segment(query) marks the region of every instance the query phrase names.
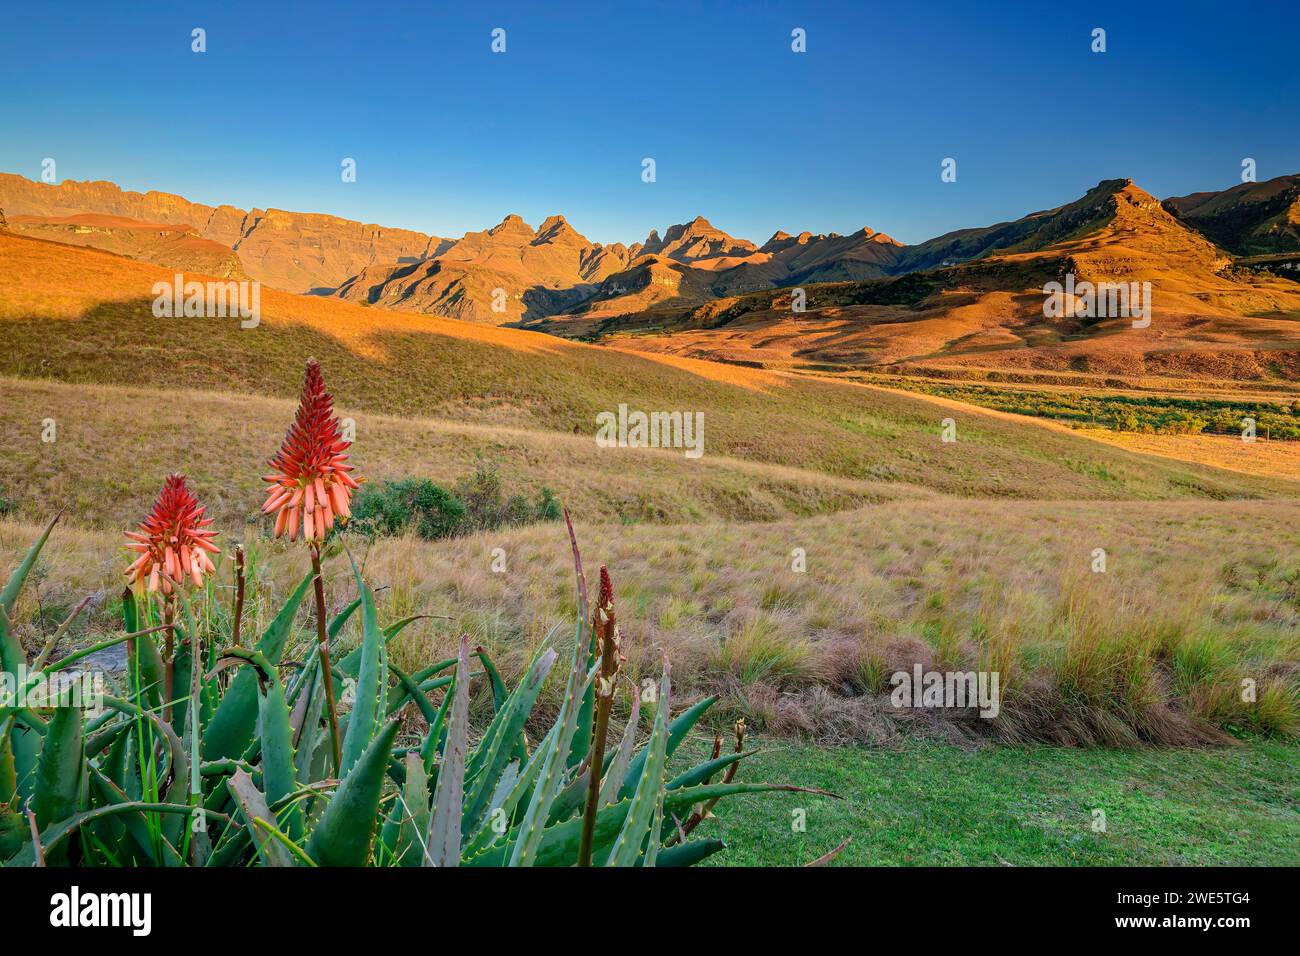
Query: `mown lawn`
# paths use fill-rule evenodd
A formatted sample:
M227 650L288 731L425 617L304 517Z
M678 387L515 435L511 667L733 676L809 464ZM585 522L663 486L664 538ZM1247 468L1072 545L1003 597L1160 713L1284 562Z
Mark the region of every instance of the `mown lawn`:
M853 840L832 865L892 866L897 865L1300 865L1300 745L1253 739L1239 747L1201 750L1122 750L990 747L973 750L928 743L911 743L896 751L767 744L765 751L746 761L740 779L794 782L835 791L843 801L796 794L749 796L727 800L695 835L721 837L729 847L708 862L729 865L788 866L813 861L849 836ZM1105 811L1106 832L1093 832L1094 809ZM794 832L795 810L806 810L806 832ZM703 753L706 743L693 741L688 746Z

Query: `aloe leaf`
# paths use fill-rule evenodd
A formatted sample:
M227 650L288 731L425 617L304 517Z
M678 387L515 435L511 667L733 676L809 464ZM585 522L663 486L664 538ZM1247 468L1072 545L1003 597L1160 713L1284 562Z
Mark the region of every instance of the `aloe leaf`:
M558 730L544 756L532 797L520 825L520 833L512 849L509 866L531 866L541 842L552 804L563 782L563 765L577 728L577 714L584 692L591 684L599 668L597 663L586 674L585 681L581 676L581 646L575 651L575 666L569 677L568 689L557 720Z
M437 711L425 695L425 693L413 678L395 665L389 663L388 668L398 680L405 695L399 702L403 705L407 699L413 699L430 727L437 718ZM396 712L401 706L389 710L389 716Z
M49 523L28 550L0 593L0 670L13 674L20 673L20 665L26 665L26 657L18 640L9 630L9 625L14 615L17 599L55 524L60 519L57 514Z
M662 799L668 746L671 679L671 667L665 662L664 674L661 680L657 710L651 738L643 751L647 757L623 827L614 843L607 861L608 866L633 866L642 853L642 847L653 816L663 812ZM650 830L652 844L658 840L658 830Z
M606 770L601 789L600 798L601 805L617 802L619 792L633 756L640 717L640 692L634 684L631 691L633 696L631 710L622 739L613 759Z
M373 593L362 580L354 560L352 564L361 600L363 642L361 648L354 705L350 714L342 747L342 763L338 774L345 777L368 747L378 728L380 717L384 712L381 701L385 677L382 665L384 638L378 623Z
M256 731L258 704L257 676L251 671L245 670L235 675L204 731L202 743L203 760L210 761L242 757L253 742ZM314 573L309 573L296 588L259 640L257 648L273 666L278 664L298 610L314 582Z
M508 692L498 670L482 647L476 650L476 655L480 660L488 677L492 691L494 708L494 713L498 712L503 707L508 696Z
M178 852L161 834L151 830L143 812L122 814L122 822L125 833L130 835L139 855L154 865L170 867L184 867L184 861ZM104 774L92 768L91 780L104 804L119 805L130 803L130 798Z
M786 784L747 783L719 783L681 789L664 793L664 810L666 814L708 801L734 795L781 791L792 792L808 792L831 796L825 792ZM545 829L532 864L536 866L569 866L576 860L581 833L582 817L575 817ZM608 846L624 825L632 800L626 799L601 809L597 815L593 850ZM467 859L465 865L497 867L506 865L519 836L519 828L514 828L502 841Z
M86 811L55 824L40 833L40 842L47 856L55 849L60 847L71 834L94 821L119 814L137 812L179 814L191 817L196 809L188 804L162 802L132 801L128 803L101 807ZM31 867L35 863L33 846L29 841L16 855L4 863L5 867ZM201 810L209 818L228 821L228 816L209 810Z
M295 757L289 720L289 710L279 680L275 679L267 684L260 695L258 728L261 745L261 762L263 786L268 801L275 804L286 798L294 791L296 784ZM299 840L302 834L302 821L301 808L295 803L288 811L283 823L290 839Z
M682 713L670 724L666 752L670 757L706 710L719 700L716 696L703 699ZM619 793L620 800L631 796L640 777L648 755L648 748L644 748L632 758Z
M667 785L666 789L671 790L698 785L708 780L731 765L738 762L746 757L753 755L756 751L727 754L700 764L672 779Z
M508 831L501 831L490 825L494 822L493 816L499 811L502 816L496 819L510 820L520 803L533 786L547 754L553 746L553 738L558 734L559 726L554 724L510 787L500 796L494 795L489 806L489 811L479 825L462 855L462 859L480 853Z
M419 754L413 751L407 754L405 762L406 776L400 808L401 822L394 854L401 866L420 866L427 856L423 837L429 832L430 814L429 778Z
M451 683L451 676L431 679L433 675L456 665L456 658L451 658L421 670L415 674L409 675L414 686L418 688L421 695L425 694ZM386 716L392 716L414 695L403 681L386 708Z
M9 629L15 610L17 599L59 516L55 515L26 553L0 593L0 672L16 675L23 672L26 664L26 656L17 638ZM12 732L11 745L19 791L24 798L29 797L40 745L40 739L30 732Z
M261 821L273 824L275 819L267 804L267 799L257 788L248 774L239 768L229 779L229 787L239 806L245 822L245 826L257 850L258 856L264 865L274 867L289 867L294 865L294 858L283 845L257 824Z
M129 656L128 675L130 696L152 709L161 707L161 693L164 681L165 666L152 635L145 635L131 642L130 646L132 652ZM140 630L139 611L133 592L127 587L122 596L124 627L126 632L132 634Z
M502 771L513 755L515 743L519 740L524 726L534 707L543 685L557 656L553 649L547 649L535 657L524 677L503 703L471 763L473 776L467 797L466 830L481 818L491 793Z
M15 809L17 802L17 778L8 728L11 722L5 721L0 727L0 860L6 859L16 851L26 838L24 834L24 822Z
M364 866L369 858L376 828L376 822L389 758L399 725L397 721L391 721L381 729L340 784L313 829L306 848L306 854L320 866Z
M314 673L310 676L306 692L309 696L305 714L297 739L297 748L295 756L295 769L298 782L304 784L312 782L311 767L317 746L324 735L321 721L324 707L324 693L320 681L320 665L318 659L314 666Z
M468 737L469 683L468 635L462 635L450 714L448 720L448 736L434 794L434 805L429 825L425 866L459 866L461 852L465 762Z
M689 867L724 849L726 845L719 839L701 839L666 848L659 852L655 865L659 868L672 867Z
M62 707L56 709L49 723L35 773L35 784L31 804L38 828L43 828L54 822L76 814L86 783L86 769L82 731L82 713L80 708Z

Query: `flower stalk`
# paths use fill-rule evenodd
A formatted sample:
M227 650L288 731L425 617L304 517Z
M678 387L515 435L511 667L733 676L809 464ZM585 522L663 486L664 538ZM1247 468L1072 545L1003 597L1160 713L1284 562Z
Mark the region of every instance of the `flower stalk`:
M593 731L585 808L580 841L578 866L591 866L596 817L598 812L604 752L606 747L609 721L621 660L621 641L614 608L612 583L607 567L602 564L597 605L593 613L592 628L599 642L601 669L596 681L595 693L596 709Z
M312 566L315 575L314 584L316 608L317 634L325 699L331 741L334 772L337 778L341 765L341 743L336 710L332 669L326 625L326 610L319 547L314 541L311 547Z

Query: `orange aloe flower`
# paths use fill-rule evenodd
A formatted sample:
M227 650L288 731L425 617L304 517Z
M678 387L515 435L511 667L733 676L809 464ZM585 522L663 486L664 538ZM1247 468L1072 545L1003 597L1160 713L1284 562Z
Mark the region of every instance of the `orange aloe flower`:
M333 399L325 388L320 365L312 358L307 365L304 386L295 418L278 452L269 463L274 473L263 478L271 484L263 510L267 514L277 512L274 534L277 538L287 531L290 539L294 539L300 528L305 541L321 542L336 520L345 521L350 515L350 498L359 483L349 473L352 469L345 452L351 445L342 438L339 419L333 415Z
M202 586L204 574L216 570L209 555L221 553L211 540L218 532L206 529L214 522L203 517L205 509L187 485L185 475L173 474L167 477L163 488L137 532L126 532L131 542L126 547L139 555L126 573L132 585L167 594L188 575L196 586Z

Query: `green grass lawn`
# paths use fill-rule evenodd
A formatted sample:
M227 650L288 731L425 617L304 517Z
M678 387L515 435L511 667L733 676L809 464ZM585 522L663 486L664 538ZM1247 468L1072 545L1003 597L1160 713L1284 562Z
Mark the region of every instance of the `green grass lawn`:
M768 749L744 762L738 779L792 782L838 792L843 801L799 794L745 796L724 801L695 835L722 838L729 846L709 862L730 865L799 865L817 858L850 836L852 840L833 865L1300 865L1300 745L1253 739L1239 747L1219 749L1112 750L997 746L973 750L916 741L897 751L762 744ZM1094 809L1105 811L1106 832L1093 832ZM806 832L794 832L795 809L806 810ZM707 744L691 740L690 751L704 753Z

